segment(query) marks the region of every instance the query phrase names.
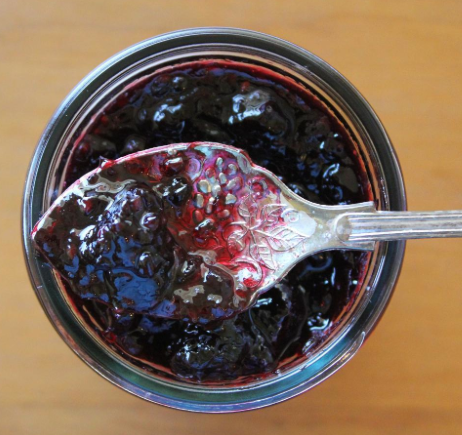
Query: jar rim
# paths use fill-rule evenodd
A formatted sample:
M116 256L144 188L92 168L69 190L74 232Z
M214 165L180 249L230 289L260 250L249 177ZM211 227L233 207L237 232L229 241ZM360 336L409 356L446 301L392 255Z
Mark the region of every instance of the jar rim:
M208 388L173 385L158 379L151 379L133 373L129 367L101 354L96 343L80 342L70 315L56 312L56 307L47 295L46 285L42 285L40 266L36 260L30 239L31 226L38 219L47 180L45 168L50 164L60 140L73 116L90 96L117 73L147 57L185 46L219 44L234 45L273 53L289 60L307 69L309 73L322 78L336 93L346 101L369 135L383 170L390 210L406 210L406 198L403 178L394 149L378 117L360 93L338 72L323 60L304 49L281 39L265 34L243 29L207 27L181 30L157 36L133 45L107 60L84 78L71 92L54 114L40 139L31 162L24 191L22 219L22 232L24 252L31 282L46 314L63 339L77 355L107 380L127 391L152 402L179 409L200 412L234 412L259 408L283 401L313 387L335 372L353 356L381 317L388 303L399 275L404 254L405 242L385 243L386 250L375 286L381 288L380 296L375 292L375 302L366 307L355 324L346 333L340 342L310 365L312 371L306 370L273 379L265 384L248 387L240 387L230 394L211 394Z

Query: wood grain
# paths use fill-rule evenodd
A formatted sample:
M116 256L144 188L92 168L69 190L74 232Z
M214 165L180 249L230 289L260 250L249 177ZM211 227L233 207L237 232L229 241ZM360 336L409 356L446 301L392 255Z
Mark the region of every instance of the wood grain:
M411 210L462 209L462 78L462 2L455 0L283 1L173 1L135 0L35 1L1 0L0 5L0 255L0 433L6 435L121 434L125 433L175 435L198 433L205 435L287 434L460 434L462 430L462 242L458 240L410 241L402 274L395 296L378 328L358 355L335 376L307 394L268 409L238 415L216 416L193 415L148 404L110 385L79 361L59 338L44 315L29 284L23 262L19 232L20 206L24 179L34 146L54 109L81 78L110 55L138 41L160 33L186 27L216 25L249 28L282 37L317 53L348 77L372 104L387 128L402 162Z

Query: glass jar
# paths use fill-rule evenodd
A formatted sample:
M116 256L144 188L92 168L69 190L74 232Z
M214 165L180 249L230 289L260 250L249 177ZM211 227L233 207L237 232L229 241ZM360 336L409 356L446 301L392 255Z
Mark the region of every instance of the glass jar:
M398 162L388 136L373 110L355 88L333 68L310 52L277 38L251 31L226 28L200 28L179 31L155 37L130 47L105 62L91 73L72 91L52 117L36 148L29 170L24 193L22 228L26 261L33 287L48 317L63 339L79 357L102 376L123 389L149 401L184 410L213 413L243 411L267 406L287 399L308 390L324 380L340 368L357 352L384 312L397 280L403 259L405 242L380 243L372 255L367 275L355 301L329 338L314 354L271 377L237 387L221 386L214 387L188 384L148 374L138 367L133 366L106 346L96 336L75 313L66 299L53 272L37 257L31 244L30 235L33 226L62 188L63 174L75 135L79 133L79 129L104 102L134 80L167 65L203 58L222 58L247 61L265 67L292 78L308 87L326 102L354 137L370 178L374 197L379 210L406 210L406 203L403 181Z

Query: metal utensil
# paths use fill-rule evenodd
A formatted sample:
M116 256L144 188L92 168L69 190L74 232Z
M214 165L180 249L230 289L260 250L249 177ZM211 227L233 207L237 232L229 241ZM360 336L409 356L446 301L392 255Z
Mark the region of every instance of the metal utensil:
M145 181L156 191L165 178L176 176L186 177L191 187L191 197L180 214L170 214L168 228L176 242L189 254L201 257L206 266L217 267L234 278L234 297L226 302L226 313L242 311L250 306L263 293L280 281L298 262L311 255L327 250L346 249L373 251L377 242L407 239L462 236L462 211L406 212L377 211L373 202L350 205L326 206L307 201L295 194L271 172L254 164L246 152L234 147L216 143L197 142L185 144L175 144L136 153L122 158L109 165L113 170L119 166L123 167L142 162L146 171ZM113 200L108 195L121 191L130 179L112 183L106 179L108 165L104 165L84 176L64 193L49 210L71 198L82 197L90 191L104 196L110 205ZM196 284L190 287L184 287L167 294L186 306L194 305L196 296L204 293L203 287ZM220 294L207 294L199 311L206 317L223 299ZM42 217L34 230L51 225L50 210ZM100 181L88 183L90 178L95 179L96 174Z

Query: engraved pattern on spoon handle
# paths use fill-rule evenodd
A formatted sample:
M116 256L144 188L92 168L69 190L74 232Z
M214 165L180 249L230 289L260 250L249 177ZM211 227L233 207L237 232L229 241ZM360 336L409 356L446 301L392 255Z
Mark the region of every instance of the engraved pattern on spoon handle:
M447 238L462 237L462 210L454 211L412 212L404 212L382 211L367 213L346 213L338 217L335 228L337 237L342 240L348 243L366 241L389 241L411 239L438 238Z

